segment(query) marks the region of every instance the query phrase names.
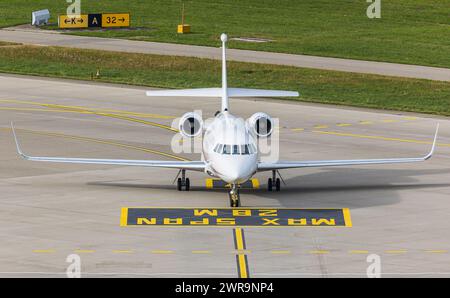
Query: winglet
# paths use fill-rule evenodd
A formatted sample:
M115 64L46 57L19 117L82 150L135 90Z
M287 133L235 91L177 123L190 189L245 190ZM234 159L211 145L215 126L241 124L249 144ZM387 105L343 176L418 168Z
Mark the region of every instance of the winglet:
M23 153L20 147L15 131L13 122L11 122L11 127L15 141L16 146L18 154L22 156L24 159L28 159L28 156Z
M439 123L437 125L435 134L431 150L429 154L424 157L424 160L427 160L431 158L435 150L437 138L438 137Z

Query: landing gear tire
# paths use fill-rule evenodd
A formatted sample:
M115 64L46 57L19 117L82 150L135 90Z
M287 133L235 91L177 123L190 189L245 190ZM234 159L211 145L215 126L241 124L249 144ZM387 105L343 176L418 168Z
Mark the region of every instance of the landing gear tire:
M183 179L179 178L177 180L177 189L178 191L182 191L182 180Z
M189 191L190 189L190 182L189 178L186 178L185 175L185 170L182 170L181 172L182 176L177 179L177 190L180 191L184 191L182 190Z
M272 191L273 187L273 183L272 178L269 178L268 181L268 185L267 183L268 187L268 191Z
M276 191L280 191L281 187L280 180L280 178L277 178L275 183L275 187Z
M187 178L185 180L185 191L189 191L190 189L190 180L191 179Z

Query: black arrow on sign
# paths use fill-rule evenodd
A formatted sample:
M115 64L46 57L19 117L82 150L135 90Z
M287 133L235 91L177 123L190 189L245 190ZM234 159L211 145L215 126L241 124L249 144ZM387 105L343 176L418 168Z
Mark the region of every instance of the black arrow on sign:
M118 19L119 21L124 22L125 20L125 18L120 18L122 19Z

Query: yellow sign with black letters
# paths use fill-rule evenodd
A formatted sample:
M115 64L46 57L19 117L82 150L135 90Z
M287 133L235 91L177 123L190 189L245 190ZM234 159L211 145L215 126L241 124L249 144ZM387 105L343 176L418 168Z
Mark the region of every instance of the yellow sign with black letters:
M67 29L76 28L88 28L88 15L59 15L58 21L59 25L59 28Z
M102 14L102 27L106 28L111 27L129 27L130 25L130 14L126 13L122 13L120 14Z
M120 226L208 226L225 227L230 226L267 227L306 227L310 226L315 227L323 226L334 227L351 227L352 225L349 208L337 209L309 209L265 208L150 208L134 208L124 207L121 211Z

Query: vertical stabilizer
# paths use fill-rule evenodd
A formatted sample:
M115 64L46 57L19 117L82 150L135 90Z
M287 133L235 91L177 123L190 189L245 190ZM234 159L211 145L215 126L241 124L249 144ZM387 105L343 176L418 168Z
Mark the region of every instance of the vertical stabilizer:
M226 49L227 35L224 33L221 34L222 48L222 104L221 111L227 111L228 109L228 94L227 79L226 58Z

